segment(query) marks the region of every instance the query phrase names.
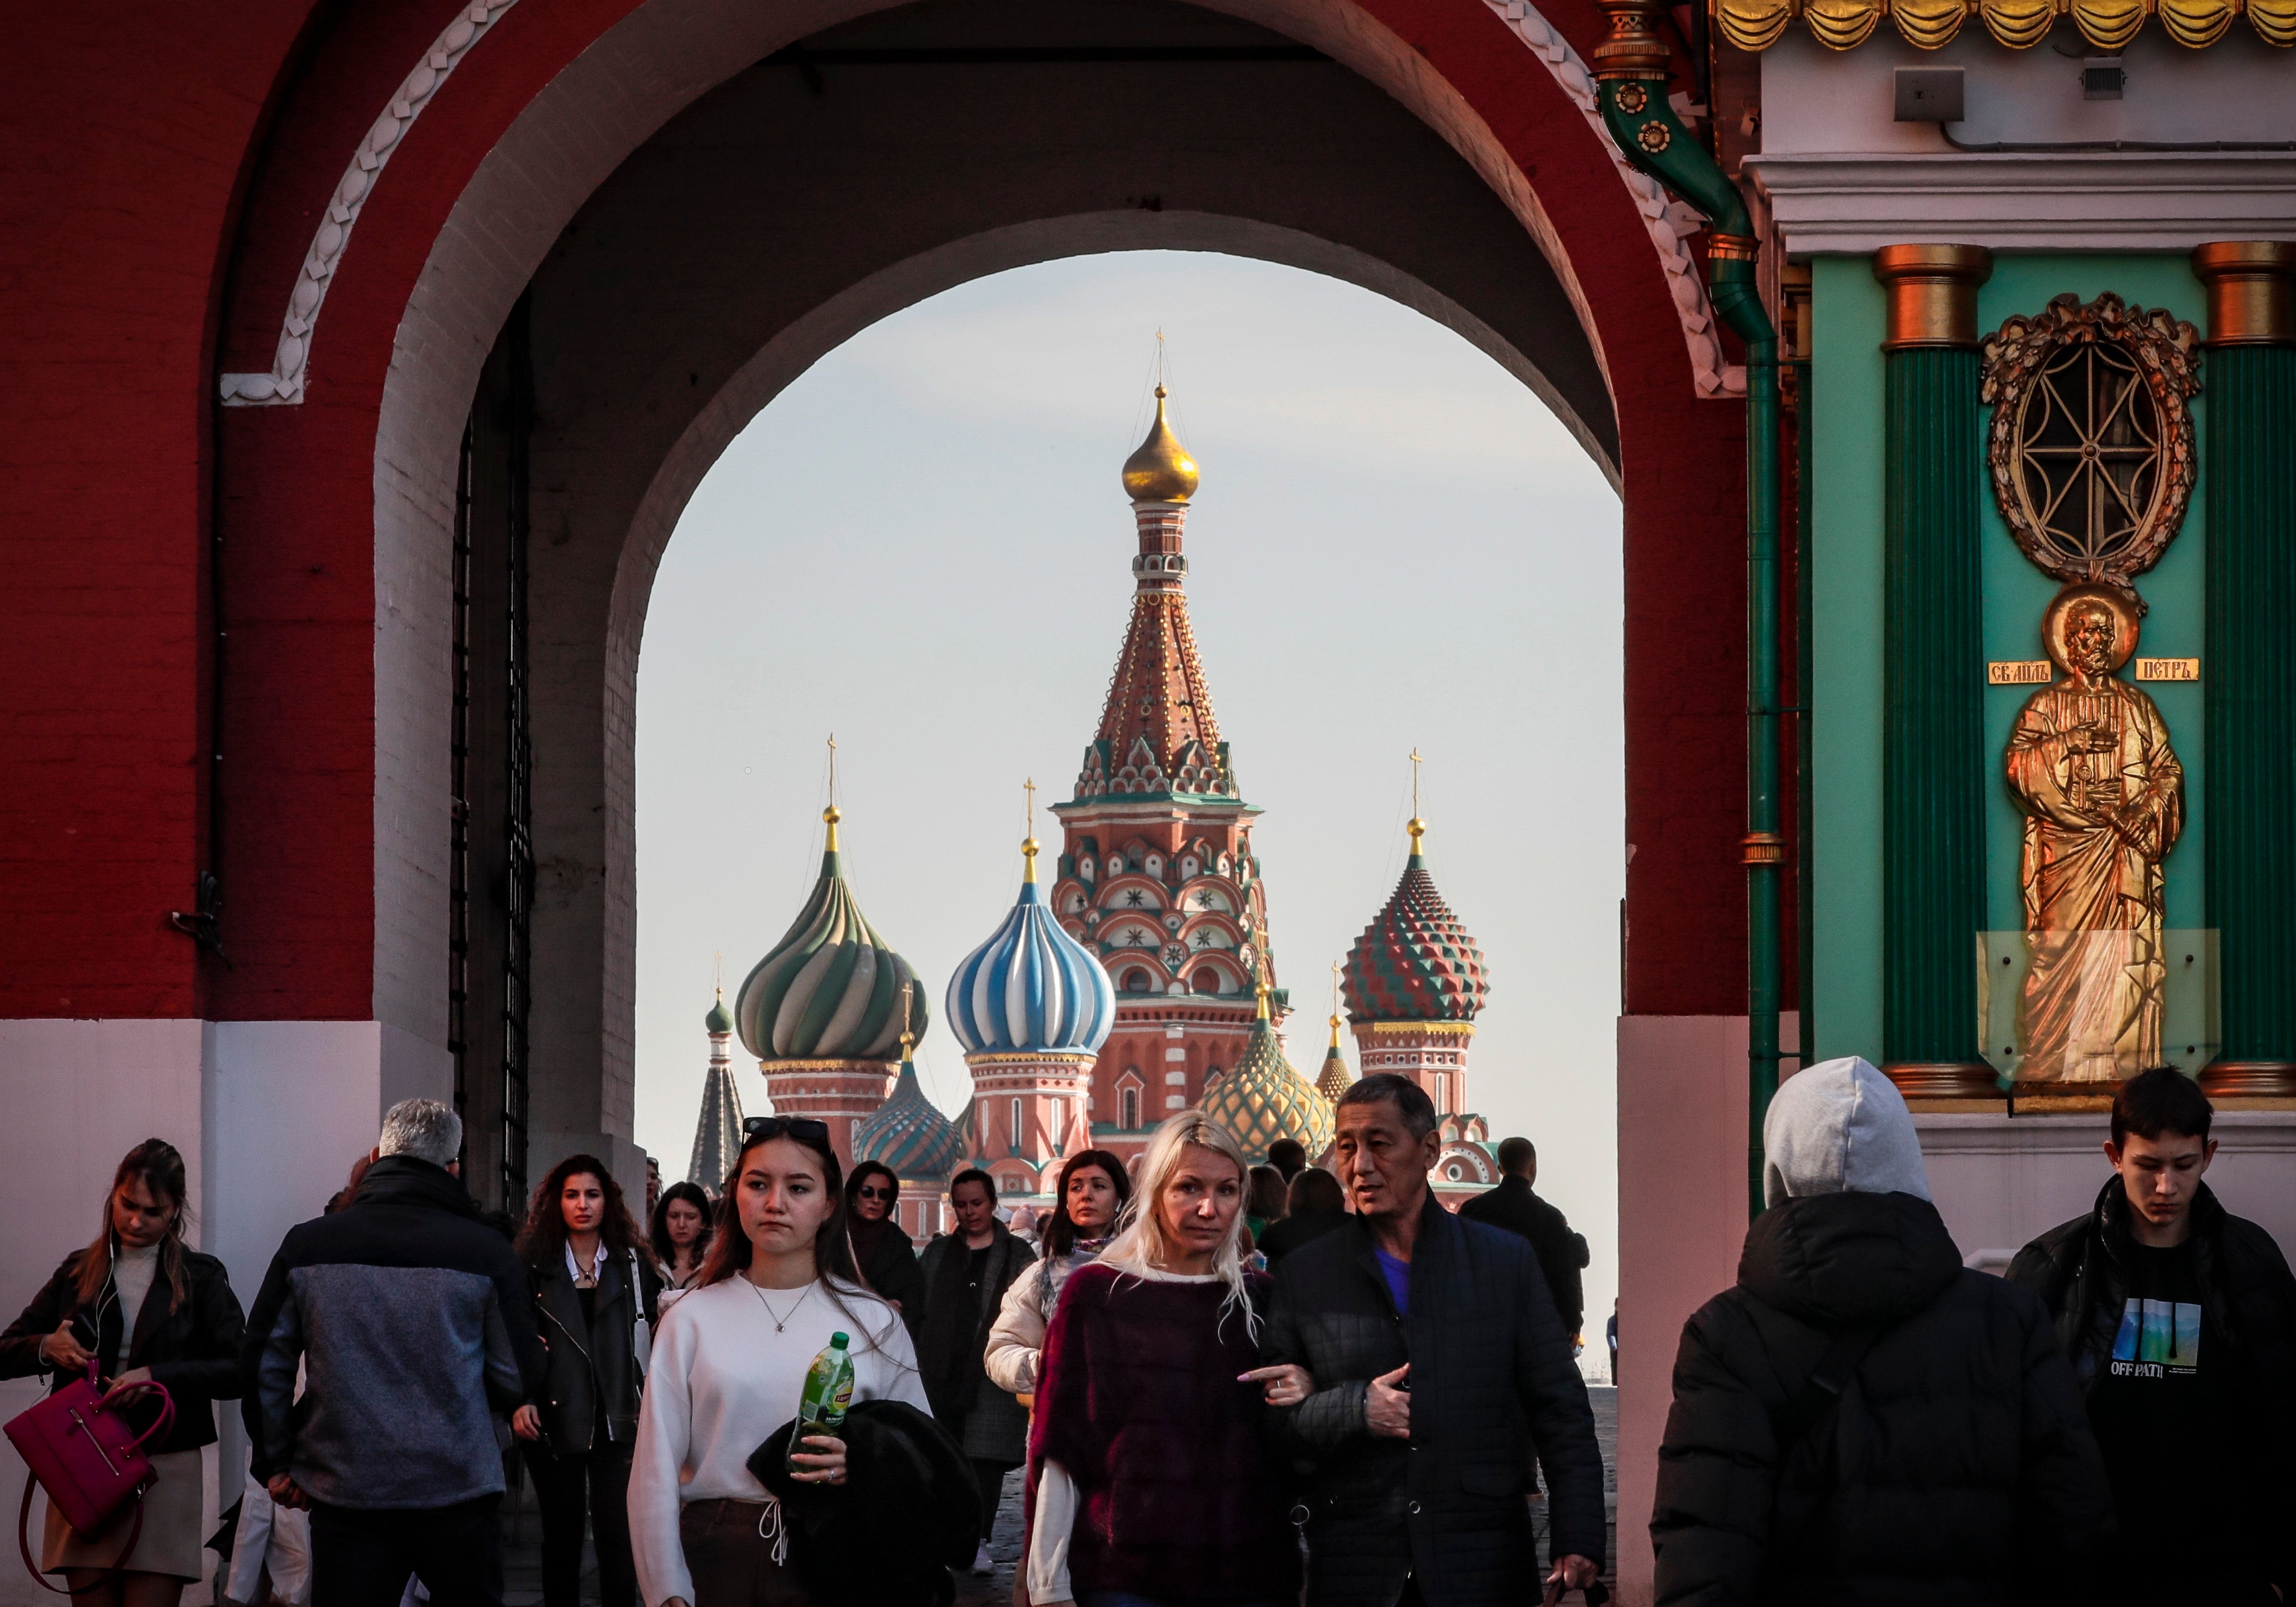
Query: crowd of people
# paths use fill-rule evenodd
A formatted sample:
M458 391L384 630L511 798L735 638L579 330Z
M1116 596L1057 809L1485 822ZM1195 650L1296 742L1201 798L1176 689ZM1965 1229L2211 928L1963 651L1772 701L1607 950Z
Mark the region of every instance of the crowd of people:
M978 1570L1008 1475L1025 1469L1019 1607L1491 1607L1600 1588L1606 1556L1603 1465L1578 1365L1587 1243L1536 1191L1537 1152L1521 1138L1499 1145L1500 1185L1451 1213L1432 1193L1437 1113L1410 1079L1373 1074L1345 1091L1325 1166L1283 1143L1259 1166L1201 1112L1175 1115L1131 1164L1096 1148L1066 1157L1043 1215L1009 1219L985 1171L950 1180L951 1227L920 1248L898 1224L899 1178L875 1162L844 1169L822 1121L751 1119L721 1192L675 1184L640 1224L603 1161L574 1154L550 1168L521 1223L484 1217L460 1180L461 1121L436 1101L404 1101L326 1213L290 1231L244 1318L221 1263L188 1247L183 1157L153 1138L121 1160L94 1242L71 1253L0 1341L0 1376L96 1377L131 1426L161 1423L155 1384L174 1402L135 1518L82 1536L50 1511L37 1564L84 1603L170 1607L203 1567L199 1464L220 1400L240 1399L251 1457L220 1595L242 1607L499 1603L504 1495L521 1465L540 1512L545 1602L577 1607L587 1536L603 1607L943 1607L956 1571ZM1849 1060L1790 1078L1765 1124L1768 1207L1750 1230L1737 1282L1684 1329L1652 1523L1660 1603L2280 1602L2293 1581L2288 1449L2296 1414L2296 1282L2269 1234L2224 1210L2201 1179L2215 1152L2208 1101L2173 1069L2144 1073L2119 1091L2095 1209L2036 1240L2002 1278L1965 1269L1930 1196L1912 1119L1886 1077Z

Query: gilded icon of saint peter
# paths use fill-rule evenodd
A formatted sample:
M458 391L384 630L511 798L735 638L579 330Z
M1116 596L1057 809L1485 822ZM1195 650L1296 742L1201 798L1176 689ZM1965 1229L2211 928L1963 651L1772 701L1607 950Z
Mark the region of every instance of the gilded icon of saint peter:
M2021 1082L2111 1083L2160 1062L2165 994L2163 862L2180 835L2183 820L2182 773L2161 713L2147 693L2115 676L2135 651L2138 626L2136 603L2108 586L2069 586L2052 603L2042 623L2047 651L2065 679L2032 695L2015 723L2005 754L2007 779L2024 813L2021 885L2030 963L2020 1013Z

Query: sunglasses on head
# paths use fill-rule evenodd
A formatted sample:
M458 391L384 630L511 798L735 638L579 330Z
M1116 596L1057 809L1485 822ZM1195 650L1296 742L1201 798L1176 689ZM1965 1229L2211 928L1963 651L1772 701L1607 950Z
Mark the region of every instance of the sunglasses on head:
M776 1116L748 1118L742 1125L745 1141L765 1141L785 1136L799 1139L826 1141L829 1136L828 1125L820 1119L801 1117L785 1118Z

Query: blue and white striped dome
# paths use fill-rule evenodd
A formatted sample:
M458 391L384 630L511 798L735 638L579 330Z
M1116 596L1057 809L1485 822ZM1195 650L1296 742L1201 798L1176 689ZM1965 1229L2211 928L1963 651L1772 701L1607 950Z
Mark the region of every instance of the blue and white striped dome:
M994 935L957 966L945 997L951 1028L969 1054L1025 1053L1096 1053L1110 1035L1116 1016L1112 983L1097 958L1064 931L1039 892L1032 854L1018 901Z

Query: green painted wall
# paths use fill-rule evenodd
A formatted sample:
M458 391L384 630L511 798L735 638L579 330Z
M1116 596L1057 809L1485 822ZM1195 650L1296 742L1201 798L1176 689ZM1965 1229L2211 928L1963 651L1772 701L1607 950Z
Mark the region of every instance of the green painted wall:
M1881 1056L1883 423L1883 295L1865 258L1820 258L1814 262L1814 488L1811 570L1812 874L1815 1057ZM2088 299L2106 290L2202 325L2205 295L2182 255L2001 255L1979 299L1979 329L1988 332L2015 312L2038 312L2061 292ZM1988 487L1982 491L1983 644L1987 660L2040 659L2039 615L2058 587L2014 546ZM2185 775L2186 831L2168 862L2168 928L2195 929L2203 923L2202 699L2200 684L2145 684L2162 711ZM2210 673L2203 642L2205 527L2199 487L2180 533L2161 562L2136 582L2149 606L2139 652L2148 656L2200 656ZM2001 750L2030 688L1985 689L1988 924L2000 931L2022 926L2017 877L2022 820L2001 775ZM2206 391L2194 401L2195 428L2206 430Z

